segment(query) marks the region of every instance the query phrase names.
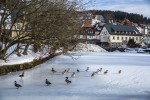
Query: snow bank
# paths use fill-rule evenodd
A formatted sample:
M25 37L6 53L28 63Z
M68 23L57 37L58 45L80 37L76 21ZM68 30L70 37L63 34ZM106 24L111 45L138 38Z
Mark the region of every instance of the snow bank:
M20 63L30 62L34 60L35 59L45 58L46 57L50 55L49 52L49 48L46 46L42 46L44 47L40 50L42 51L35 52L37 53L33 52L33 46L30 46L28 50L28 55L23 55L22 52L23 54L23 50L20 50L21 55L19 58L16 54L16 52L9 57L6 62L4 60L0 60L0 66L5 65L22 64ZM9 54L10 53L14 50L16 49L16 45L14 46L13 46L9 49L7 53ZM63 51L60 49L58 50L54 53L59 53ZM24 48L24 47L25 46L21 47Z
M87 44L79 43L76 47L74 51L87 52L108 52L106 50L97 45L93 44Z

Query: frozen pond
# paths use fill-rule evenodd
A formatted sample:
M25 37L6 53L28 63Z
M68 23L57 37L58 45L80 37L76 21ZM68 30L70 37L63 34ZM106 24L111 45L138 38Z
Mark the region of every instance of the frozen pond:
M91 52L81 53L71 52L68 54L59 56L52 59L32 69L25 70L25 76L22 80L19 76L20 72L14 72L4 76L0 76L0 100L149 100L150 98L150 54L143 54L121 53L116 52L112 53L107 52L103 53L89 53ZM14 86L14 82L15 80L24 87L17 89ZM45 81L46 77L50 82L51 80L52 85L48 86L45 85ZM91 74L96 71L102 67L102 71L98 73L91 77ZM66 84L65 80L66 75L72 82L71 84ZM70 68L70 72L66 74L62 74L63 70ZM54 68L57 72L52 74L51 68ZM75 77L71 77L72 72L76 72ZM108 70L108 73L104 75L104 71ZM89 71L85 71L87 67L89 67ZM79 69L80 73L76 73L77 69ZM117 71L122 70L120 74ZM73 57L69 56L73 54Z

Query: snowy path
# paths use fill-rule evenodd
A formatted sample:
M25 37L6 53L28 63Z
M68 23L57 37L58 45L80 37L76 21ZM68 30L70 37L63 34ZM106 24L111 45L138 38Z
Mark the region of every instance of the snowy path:
M118 53L111 53L81 53L81 58L80 56L78 60L74 60L67 55L62 55L50 60L45 63L38 66L32 69L25 70L25 76L22 80L17 76L22 72L14 72L4 76L0 76L0 100L150 100L150 63L149 58L150 60L150 55L142 54ZM91 75L94 71L103 67L102 71L97 74L92 78ZM14 86L14 82L15 80L24 87L17 89ZM46 78L51 81L52 85L47 87L45 84L45 80ZM62 75L62 70L70 68L70 73ZM81 72L75 74L77 75L73 78L70 77L73 71L75 73L78 68ZM72 83L67 85L65 82L65 77L68 76ZM56 68L57 72L53 74L51 71L51 67ZM86 73L85 69L90 66L90 70ZM108 69L108 74L104 75L103 72ZM117 74L119 70L123 70L121 74Z

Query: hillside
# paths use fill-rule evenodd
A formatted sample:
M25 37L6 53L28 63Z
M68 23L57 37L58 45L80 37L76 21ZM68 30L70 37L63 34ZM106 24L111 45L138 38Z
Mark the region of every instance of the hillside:
M130 13L120 11L116 11L104 10L88 10L90 11L86 11L92 13L94 15L103 15L106 21L109 19L114 19L118 21L122 20L126 18L130 20L132 22L140 24L150 24L150 18L144 17L142 14Z

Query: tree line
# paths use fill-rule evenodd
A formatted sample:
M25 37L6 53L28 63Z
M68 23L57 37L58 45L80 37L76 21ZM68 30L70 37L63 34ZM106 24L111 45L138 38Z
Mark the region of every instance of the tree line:
M145 18L142 14L130 13L120 11L116 11L104 10L90 10L86 11L89 12L95 15L103 15L106 20L110 19L114 19L118 21L121 20L123 20L125 18L129 19L130 21L135 23L142 24L150 24L150 18L146 17Z

